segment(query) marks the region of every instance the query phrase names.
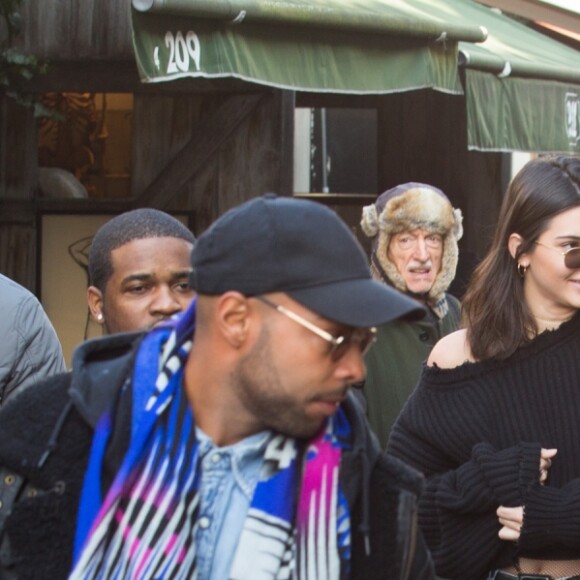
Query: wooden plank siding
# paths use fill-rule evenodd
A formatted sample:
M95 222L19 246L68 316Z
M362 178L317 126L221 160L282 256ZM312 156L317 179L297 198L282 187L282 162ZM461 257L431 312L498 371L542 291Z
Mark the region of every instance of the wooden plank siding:
M464 235L460 243L460 250L468 250L481 257L488 250L495 218L498 214L502 199L502 153L469 151L467 147L467 119L462 97L429 91L417 91L408 93L392 95L379 106L379 178L380 192L408 180L429 183L442 189L455 207L459 207L464 215Z
M20 106L12 99L0 97L0 198L8 198L24 200L32 199L38 178L37 145L36 126L34 116L30 110Z
M36 286L37 222L43 212L119 213L133 207L149 206L172 211L188 211L193 217L192 226L197 235L227 209L251 197L270 191L285 195L292 195L294 93L268 89L233 79L186 79L170 83L142 84L138 77L131 41L130 0L29 0L22 3L23 33L15 43L24 52L34 54L49 63L48 73L37 77L25 87L32 92L124 92L133 94L133 141L131 159L131 197L126 199L62 199L38 197L38 152L36 123L30 111L19 107L9 100L0 101L0 226L2 230L0 258L0 271L34 291Z
M20 10L23 21L23 33L18 43L23 50L47 59L62 60L96 59L115 60L125 60L134 58L131 39L130 0L29 0L22 3Z
M186 96L136 95L134 105L134 140L139 145L134 148L133 169L133 205L149 205L175 211L185 210L194 212L194 230L198 235L219 215L236 204L267 191L274 191L282 195L292 195L292 137L294 102L293 93L274 91L258 95Z
M4 199L14 200L16 204L11 206L0 204L0 272L20 283L34 292L36 288L36 230L35 217L32 207L38 172L35 120L31 112L15 103L12 99L0 98L0 202Z

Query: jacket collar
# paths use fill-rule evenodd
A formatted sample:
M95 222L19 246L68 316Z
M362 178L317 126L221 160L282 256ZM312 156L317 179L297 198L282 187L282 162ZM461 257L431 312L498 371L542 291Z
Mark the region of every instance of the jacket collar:
M102 415L119 393L124 382L132 377L134 359L139 345L145 335L144 331L136 333L122 333L86 341L74 351L72 365L73 369L71 385L69 391L74 406L90 426L94 428Z

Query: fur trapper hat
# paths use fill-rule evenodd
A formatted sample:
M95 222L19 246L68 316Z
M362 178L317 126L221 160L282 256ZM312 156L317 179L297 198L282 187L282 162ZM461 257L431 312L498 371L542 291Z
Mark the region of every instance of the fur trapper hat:
M405 293L409 292L403 277L388 256L388 248L392 234L419 229L424 229L432 233L442 234L444 240L441 269L428 295L427 303L432 306L440 302L455 276L458 259L458 240L462 237L463 231L462 223L463 217L460 209L454 209L445 194L437 188L426 184L410 182L395 187L381 194L374 203L363 208L361 226L364 233L373 240L371 262L374 277L383 279Z

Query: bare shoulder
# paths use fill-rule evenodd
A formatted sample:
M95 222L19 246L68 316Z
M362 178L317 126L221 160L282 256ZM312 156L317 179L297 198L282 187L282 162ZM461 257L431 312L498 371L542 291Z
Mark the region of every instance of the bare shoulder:
M467 333L465 329L460 329L444 337L438 341L432 350L427 362L429 366L437 366L441 368L454 368L466 362L475 362L467 338Z

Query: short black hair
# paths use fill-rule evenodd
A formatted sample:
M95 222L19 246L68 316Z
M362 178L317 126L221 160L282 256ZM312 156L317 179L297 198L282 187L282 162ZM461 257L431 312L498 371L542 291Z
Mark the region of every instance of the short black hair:
M112 251L134 240L161 237L170 237L182 239L194 245L195 238L192 232L181 222L174 217L160 210L149 208L142 208L123 213L113 218L98 229L92 241L89 253L89 264L88 262L90 284L103 292L107 283L113 272L111 256Z

